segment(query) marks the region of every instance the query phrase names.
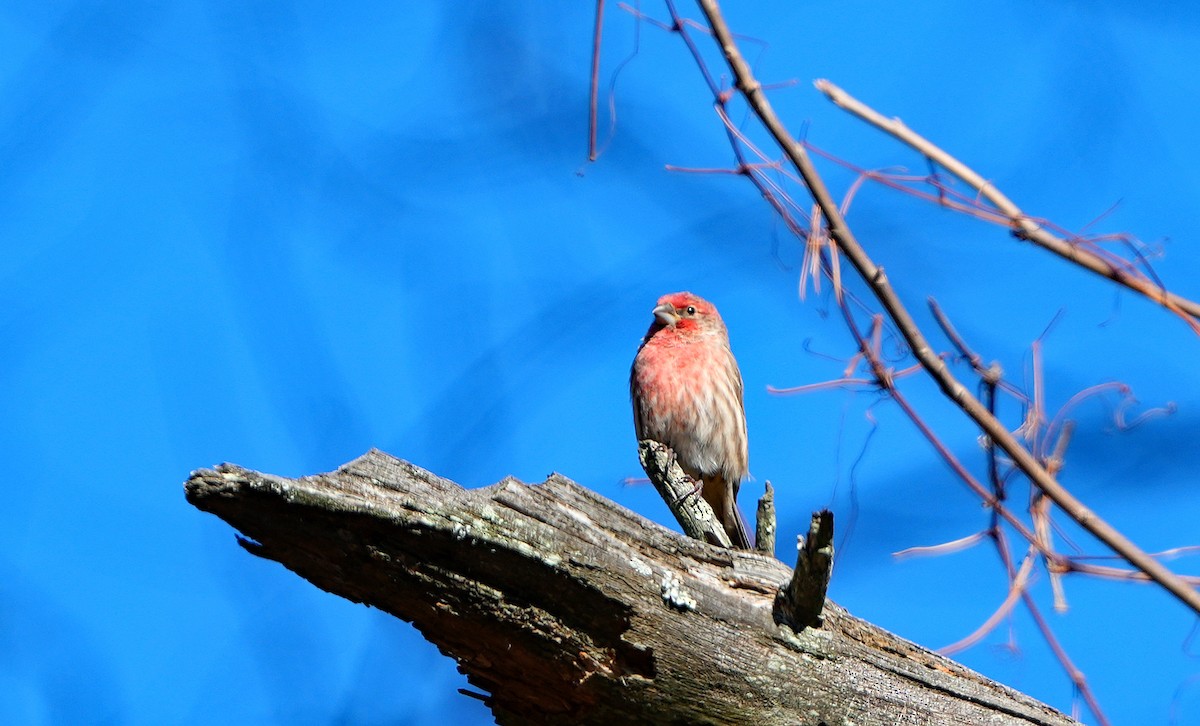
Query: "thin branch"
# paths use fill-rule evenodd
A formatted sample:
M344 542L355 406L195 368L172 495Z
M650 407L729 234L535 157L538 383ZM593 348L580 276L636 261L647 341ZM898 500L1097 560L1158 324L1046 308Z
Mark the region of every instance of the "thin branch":
M1172 548L1151 554L1153 556L1162 559L1173 559L1179 557L1192 555L1200 552L1200 545L1189 545ZM1071 558L1076 560L1093 559L1113 559L1113 556L1109 555L1092 556L1086 555L1078 555Z
M1035 492L1029 511L1039 540L1045 550L1053 551L1054 547L1051 532L1051 501L1039 492ZM1062 613L1068 610L1065 592L1062 586L1063 568L1049 563L1047 568L1050 575L1054 607L1056 611Z
M1079 562L1070 556L1060 560L1067 565L1067 572L1091 575L1117 581L1147 582L1151 580L1145 572ZM1184 582L1194 587L1200 587L1200 576L1184 575L1178 577Z
M1027 240L1150 299L1183 318L1196 333L1200 334L1200 304L1171 292L1142 275L1102 257L1050 232L1022 210L998 189L969 167L908 127L898 118L887 118L827 80L821 78L815 84L834 104L891 135L948 171L973 188L1007 218L1016 237ZM703 8L707 0L701 0Z
M876 379L856 378L843 377L838 379L791 387L778 387L771 385L767 385L767 392L776 395L785 396L805 393L832 388L847 388L855 386L870 387L878 387L880 382ZM917 364L899 371L889 372L888 376L893 379L900 379L911 375L920 370L921 366Z
M933 297L927 297L927 303L936 322L953 346L981 379L981 384L1000 389L1019 400L1027 403L1027 397L1019 388L1003 380L1003 370L997 361L985 366L982 357L969 346ZM994 407L989 404L989 410L995 415Z
M1008 595L991 616L972 633L956 642L938 649L938 652L948 656L971 647L988 635L1000 622L1009 616L1018 599L1025 593L1034 561L1035 550L1031 547L1025 558L1019 571L1011 583Z
M860 354L870 367L877 386L886 392L960 479L999 517L1005 520L1028 542L1039 550L1048 561L1058 557L1055 553L1042 547L1040 540L1023 522L1004 506L1001 498L988 491L986 487L974 477L966 467L936 434L895 386L895 377L879 357L876 350L860 331L846 302L842 301L839 306L847 326L859 349Z
M900 559L910 557L937 556L959 552L970 548L989 536L989 532L983 531L971 535L937 545L917 546L907 548L893 553L893 557Z
M1062 428L1053 451L1045 462L1046 469L1056 477L1063 467L1067 448L1073 435L1075 425L1073 420L1067 420ZM1035 521L1035 529L1048 546L1052 546L1051 510L1048 500L1039 495L1029 510ZM1068 608L1061 572L1048 562L1048 568L1055 610L1059 612L1066 612Z
M1053 632L1030 593L1026 589L1021 595L1023 601L1041 635L1056 657L1088 707L1095 716L1100 726L1108 726L1110 722L1102 710L1083 673L1072 661ZM994 528L992 532L998 553L1008 574L1010 581L1016 577L1006 538L1001 528Z
M1014 462L1034 484L1079 524L1193 610L1200 615L1200 594L1159 562L1151 557L1084 505L1056 481L986 408L954 377L926 339L888 281L883 269L877 266L858 242L801 144L793 138L774 111L738 46L715 0L698 0L735 80L735 84L751 108L791 161L825 217L830 235L893 320L915 356L924 366L946 396L956 403ZM1146 295L1159 295L1162 303L1171 309L1180 310L1169 294L1146 285ZM1070 258L1078 257L1073 246L1068 245ZM1200 304L1194 313L1200 317Z
M589 132L589 161L595 161L598 155L597 144L598 109L598 91L601 45L605 0L597 0L594 27L593 48L590 83Z
M647 439L639 441L639 457L643 467L656 489L676 518L685 534L694 539L727 548L732 546L728 536L712 509L699 493L698 485L680 467L672 450L660 442Z

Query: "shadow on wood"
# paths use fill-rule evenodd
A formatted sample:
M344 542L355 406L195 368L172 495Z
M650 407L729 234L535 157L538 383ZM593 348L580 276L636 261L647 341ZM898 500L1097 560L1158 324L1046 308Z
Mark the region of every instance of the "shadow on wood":
M187 501L236 527L248 551L279 562L322 589L409 620L444 653L454 658L473 685L490 694L485 700L501 724L633 723L876 724L919 723L1070 724L1063 714L858 619L827 601L821 627L794 631L771 617L776 592L793 574L788 566L760 554L716 547L675 534L556 474L535 487L511 479L471 491L381 452L372 451L329 474L290 480L229 465L195 472L186 484Z

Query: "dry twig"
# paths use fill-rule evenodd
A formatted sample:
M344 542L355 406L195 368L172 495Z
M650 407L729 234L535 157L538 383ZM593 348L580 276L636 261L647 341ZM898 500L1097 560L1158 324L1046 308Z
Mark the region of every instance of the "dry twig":
M815 84L834 104L896 138L957 177L974 189L1008 220L1015 236L1034 243L1080 266L1126 287L1161 305L1184 319L1194 332L1200 334L1200 304L1171 292L1123 262L1106 258L1084 247L1076 241L1070 241L1052 233L1024 212L998 189L972 169L911 129L898 118L887 118L827 80L821 78ZM708 3L701 1L702 8Z

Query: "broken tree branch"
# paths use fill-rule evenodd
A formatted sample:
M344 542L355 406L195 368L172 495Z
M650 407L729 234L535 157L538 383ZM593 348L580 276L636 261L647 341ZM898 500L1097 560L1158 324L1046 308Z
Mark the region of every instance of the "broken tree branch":
M510 480L472 491L381 452L373 451L329 474L290 480L229 465L195 472L185 486L189 502L236 527L248 552L280 562L320 588L411 622L459 666L502 724L717 723L793 724L840 723L879 724L916 723L1071 724L1065 715L854 617L831 602L825 604L822 627L796 631L774 622L772 604L780 585L792 575L784 564L758 554L715 547L671 532L556 474L537 487Z
M995 207L1008 221L1015 236L1034 243L1094 273L1107 278L1161 305L1184 319L1194 331L1200 333L1200 304L1169 291L1149 278L1130 269L1119 266L1079 245L1052 233L1024 212L997 188L968 166L910 128L899 118L887 118L826 79L818 79L814 85L835 105L892 136L959 178Z
M756 511L756 523L755 550L768 557L775 557L775 540L777 527L776 512L774 497L774 490L770 482L766 480L764 493L758 501Z
M641 440L639 444L639 455L643 468L658 492L674 515L684 533L691 538L726 548L732 547L729 536L717 518L711 507L699 494L699 485L681 469L672 450L662 443L651 440Z
M821 626L821 616L827 588L832 573L833 561L833 513L828 510L823 510L812 515L808 536L801 538L796 567L788 584L780 590L776 606L785 621L797 629Z

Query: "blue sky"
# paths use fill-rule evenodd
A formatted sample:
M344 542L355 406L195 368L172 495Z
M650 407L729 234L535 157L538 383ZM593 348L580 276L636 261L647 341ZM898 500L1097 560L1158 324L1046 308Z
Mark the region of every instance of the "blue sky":
M10 495L0 512L0 723L490 723L486 709L456 692L466 680L407 624L327 594L237 547L229 526L186 505L181 485L191 470L227 461L288 476L327 471L375 446L471 487L512 475L534 483L556 470L649 517L671 522L651 487L621 484L639 473L627 395L627 370L658 295L688 288L720 306L745 378L753 476L743 489L748 503L766 479L778 489L782 557L814 508L833 506L842 536L831 595L855 614L932 648L958 640L986 619L1007 592L1002 570L988 546L941 558L895 561L892 551L966 536L986 525L986 514L893 405L868 390L773 398L765 389L837 378L854 348L825 295L798 300L800 250L747 182L728 176L670 173L664 166L729 167L729 149L703 83L679 39L609 8L602 79L638 44L614 87L617 121L598 163L585 161L592 5L520 2L427 5L86 2L6 2L0 14L0 442ZM809 83L824 76L954 152L1029 211L1074 230L1126 231L1166 252L1155 268L1174 291L1200 298L1197 201L1200 11L1188 3L856 3L759 3L727 10L733 29L758 41L754 68L769 83L776 110L813 143L863 167L925 169L921 159L827 103ZM875 186L856 197L848 221L925 325L924 297L934 294L972 344L1025 385L1030 344L1062 310L1045 343L1045 399L1052 410L1087 386L1117 379L1133 387L1143 409L1175 402L1178 413L1120 433L1100 401L1082 406L1062 481L1149 551L1199 542L1197 337L1170 315L1005 234ZM1034 588L1065 646L1115 723L1200 722L1194 616L1151 587L1068 578L1069 614L1051 614L1044 575ZM1072 687L1020 613L958 660L1065 710L1072 707ZM975 432L923 379L911 378L904 390L978 476L985 474ZM823 163L836 196L854 179ZM1021 412L1010 402L1002 412L1015 428Z

